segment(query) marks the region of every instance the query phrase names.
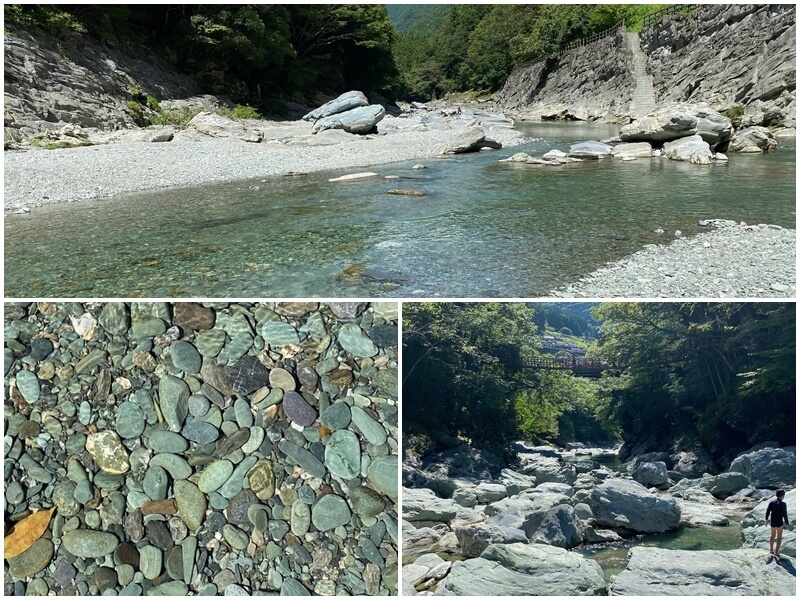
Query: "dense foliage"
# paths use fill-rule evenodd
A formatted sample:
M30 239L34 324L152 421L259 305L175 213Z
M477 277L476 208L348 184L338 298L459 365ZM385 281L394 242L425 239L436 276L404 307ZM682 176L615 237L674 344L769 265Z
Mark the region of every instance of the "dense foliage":
M548 327L560 332L565 328L569 330L569 334L583 338L592 339L596 337L599 324L591 314L591 308L597 304L589 303L575 303L563 302L561 303L539 303L532 305L534 309L533 319L539 334L543 334Z
M6 24L29 28L41 28L58 37L85 33L107 43L145 44L172 60L186 72L192 75L210 92L231 95L236 101L264 105L279 97L287 97L296 92L363 90L370 91L391 89L397 77L391 50L394 38L394 29L383 5L293 5L173 5L108 5L5 5L4 10Z
M591 423L587 427L596 427L597 421L593 416L600 389L595 382L574 378L570 372L523 370L518 369L519 355L536 355L538 345L532 309L522 304L496 303L421 303L404 305L403 370L404 431L410 439L424 438L440 445L455 436L469 440L478 447L502 447L517 439L533 440L558 437L560 424L565 426L566 440L573 439L575 423L584 415ZM609 431L594 432L596 440L610 437Z
M623 373L607 372L599 381L572 376L571 371L519 370L518 357L538 355L537 311L556 311L536 304L478 303L421 303L404 305L403 368L404 434L418 452L448 443L453 437L470 440L475 446L502 448L514 439L597 442L617 438L633 443L650 439L654 446L665 446L682 436L699 441L716 456L769 440L785 444L794 444L796 411L795 336L795 305L790 303L606 303L592 308L595 318L602 323L600 340L593 352L628 366Z
M394 17L402 22L394 47L395 61L400 72L401 93L413 97L438 97L451 92L471 90L490 91L500 89L514 65L532 58L556 54L571 42L601 32L624 20L628 28L634 30L640 28L644 17L667 5L659 4L621 5L616 4L488 5L452 5L443 22L443 13L424 12L410 7ZM430 24L434 17L437 28L432 30Z
M712 452L721 453L728 448L745 448L757 443L771 440L794 445L796 416L796 384L795 361L796 318L795 305L788 303L644 303L622 304L612 303L599 306L594 312L604 323L599 349L606 356L629 363L626 375L619 379L605 398L608 417L618 424L626 439L667 441L683 434L695 435Z

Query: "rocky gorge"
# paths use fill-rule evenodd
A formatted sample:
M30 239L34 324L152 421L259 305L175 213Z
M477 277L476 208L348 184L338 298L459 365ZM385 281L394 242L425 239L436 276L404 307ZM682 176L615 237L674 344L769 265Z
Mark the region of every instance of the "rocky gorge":
M397 588L397 326L397 303L317 302L251 303L68 303L40 302L5 304L5 497L6 530L4 591L6 595L231 595L392 594Z
M797 544L794 532L785 531L781 562L767 555L769 530L763 526L766 504L778 486L791 490L785 497L793 527L796 519L795 473L796 448L765 444L742 453L721 470L714 467L700 449L636 454L618 472L598 464L587 447L569 451L517 443L519 462L512 468L491 452L472 449L466 444L421 458L406 454L403 466L403 590L406 595L724 595L791 595L795 594L794 559ZM692 527L734 527L741 521L741 548L692 550L659 548L656 534L647 545L636 544L642 536ZM632 543L624 570L607 580L599 563L576 550Z

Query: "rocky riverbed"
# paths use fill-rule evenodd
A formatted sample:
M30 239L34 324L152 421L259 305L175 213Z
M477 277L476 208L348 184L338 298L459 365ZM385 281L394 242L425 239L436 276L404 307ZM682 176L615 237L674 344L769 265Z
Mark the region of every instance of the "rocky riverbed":
M791 523L795 524L795 448L780 448L770 444L740 454L721 474L706 473L702 454L692 450L673 453L648 453L634 457L617 473L587 458L577 462L565 462L557 448L517 445L520 463L512 470L491 452L475 450L464 445L420 459L407 455L403 467L403 590L406 595L486 595L489 590L494 595L582 595L719 594L778 595L795 593L794 560L796 539L793 532L785 532L781 562L767 555L769 529L762 526L766 505L777 487L791 489L786 498ZM690 550L632 546L623 571L607 583L601 565L575 551L583 547L619 545L644 534L656 534L688 527L730 527L732 520L741 520L741 548Z
M378 124L376 134L358 135L335 129L312 133L313 123L305 121L271 121L223 122L224 126L211 126L206 122L197 127L86 133L86 140L96 145L48 150L33 148L23 151L6 151L4 157L5 174L4 183L5 210L24 210L48 204L112 196L127 192L292 175L338 169L347 169L438 156L445 144L476 125L482 127L489 137L507 147L524 143L526 137L511 128L511 122L490 113L466 113L451 116L442 111L421 110L383 118ZM74 137L76 127L70 126L67 137Z
M606 298L617 297L668 298L697 297L743 298L750 297L794 297L796 293L796 231L766 224L750 225L723 220L703 222L707 226L713 226L715 230L688 238L679 238L667 245L650 245L640 251L591 273L572 284L551 292L553 296L569 298L592 297Z
M5 304L5 533L29 539L12 551L6 537L4 595L249 595L259 593L287 595L386 595L397 590L397 303L59 303ZM44 525L32 535L30 515L45 515Z

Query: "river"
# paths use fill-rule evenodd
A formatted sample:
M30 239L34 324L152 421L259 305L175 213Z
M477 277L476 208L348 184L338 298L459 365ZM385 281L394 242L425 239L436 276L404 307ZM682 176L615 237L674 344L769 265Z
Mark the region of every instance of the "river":
M383 176L400 175L402 180L371 179L335 185L327 180L344 172L327 172L298 177L153 191L38 208L27 214L5 215L5 296L15 297L536 297L652 243L667 243L676 229L689 236L702 231L696 221L715 217L795 227L795 140L782 141L780 152L769 155L730 155L730 161L703 167L661 159L630 161L606 160L552 167L498 163L518 150L538 155L552 148L567 149L570 142L614 136L619 126L570 123L519 124L519 128L535 139L520 148L372 167ZM429 194L420 198L386 194L391 188L422 189ZM417 172L410 167L422 161L429 168Z

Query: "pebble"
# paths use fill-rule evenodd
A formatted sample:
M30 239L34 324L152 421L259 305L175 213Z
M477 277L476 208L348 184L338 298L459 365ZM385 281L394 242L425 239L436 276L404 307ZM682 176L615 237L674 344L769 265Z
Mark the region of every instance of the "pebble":
M197 485L200 491L207 494L211 492L215 491L219 488L226 482L233 472L235 466L229 461L224 459L213 462L204 469L199 478Z
M174 319L176 324L185 329L191 329L197 331L202 331L211 329L215 325L216 316L213 310L195 303L187 302L179 302L174 304Z
M192 468L184 458L175 454L163 453L154 456L150 461L150 466L157 465L163 467L170 475L174 480L189 478L192 474Z
M16 374L16 385L25 400L28 404L32 404L38 401L40 393L40 383L38 378L32 371L22 370Z
M385 443L387 439L386 431L382 425L374 419L363 409L354 405L351 409L351 416L354 423L369 442L375 445L381 445Z
M174 366L182 371L194 374L199 373L202 366L202 357L196 348L191 344L182 340L174 341L170 346L170 352Z
M189 443L180 435L176 433L168 431L157 430L152 433L148 440L148 447L157 453L165 453L178 454L186 451L189 447Z
M289 344L300 344L300 338L296 329L290 324L279 321L271 321L264 324L261 330L261 334L265 342L275 349L279 349L283 346Z
M204 421L193 421L185 424L181 432L182 436L186 439L203 445L215 442L219 436L219 430L213 425Z
M123 402L118 409L116 421L116 431L123 439L130 439L138 437L143 433L145 426L144 414L139 405L133 402Z
M153 500L165 500L168 487L168 479L167 472L162 466L151 464L148 469L142 482L142 486L145 493Z
M357 514L363 517L375 517L384 511L385 507L385 502L379 494L370 488L361 486L350 489L350 500L354 510Z
M371 357L378 353L378 348L359 326L353 323L345 323L341 328L338 335L338 341L343 349L354 356L364 358Z
M298 465L308 472L311 476L321 478L325 476L325 467L319 459L306 449L286 440L281 440L278 445L282 452L296 461Z
M143 575L145 579L152 580L159 576L162 570L163 553L160 549L150 545L145 545L139 548L139 570Z
M52 341L46 338L38 337L31 340L31 351L30 356L37 361L44 361L53 351L54 347Z
M192 394L188 401L188 406L189 414L194 417L201 417L207 414L210 407L210 403L207 397L202 394Z
M345 500L340 496L333 494L328 494L321 497L312 508L312 521L315 527L320 531L327 531L348 523L351 517L351 512Z
M275 494L275 477L272 462L267 460L260 460L252 467L247 476L250 488L260 500L267 500Z
M8 572L11 577L18 579L23 579L32 576L46 568L52 559L54 552L54 546L51 540L44 538L40 538L33 543L29 548L15 557L6 559L9 565Z
M230 524L223 525L222 532L223 536L233 549L242 550L246 548L250 538L240 529Z
M258 359L252 356L244 356L233 365L230 376L230 383L235 391L246 396L258 389L267 385L269 381L269 371Z
M127 452L116 432L112 431L103 431L88 435L86 442L86 449L100 469L110 474L123 474L129 471L130 465Z
M396 455L387 455L389 456L379 457L371 461L367 471L367 477L374 488L394 499L398 496L397 480L398 466L398 460Z
M167 375L160 379L159 384L159 402L162 413L171 431L176 432L181 431L183 423L188 413L188 399L190 395L190 391L188 385L182 380L173 376Z
M296 390L296 383L293 375L286 370L281 368L273 368L269 374L269 382L270 386L280 388L287 392Z
M365 310L367 304L362 302L329 302L329 308L336 317L344 319L351 319L355 318Z
M177 480L174 484L176 502L178 509L178 514L187 526L190 531L197 531L202 523L205 516L205 512L207 507L207 500L205 496L195 485L188 481L184 480Z
M96 558L109 555L113 552L119 544L119 540L114 534L106 532L83 529L77 529L64 533L61 539L64 547L67 551L76 556L82 558Z
M296 392L290 391L284 395L283 404L284 411L289 419L298 424L304 426L310 426L317 420L317 411L304 399L302 395Z
M197 334L194 340L195 345L198 351L202 356L209 357L214 357L218 356L224 346L226 337L225 331L217 329L213 329Z
M333 432L327 440L324 457L326 467L333 474L346 480L352 479L360 473L361 467L361 446L355 434L348 430L342 429Z
M129 326L129 318L127 306L123 303L119 302L110 302L105 304L98 318L99 324L109 333L113 335L120 335L126 332Z
M291 530L294 535L300 538L306 534L310 528L311 518L311 512L309 506L303 501L298 499L293 502L291 506Z

